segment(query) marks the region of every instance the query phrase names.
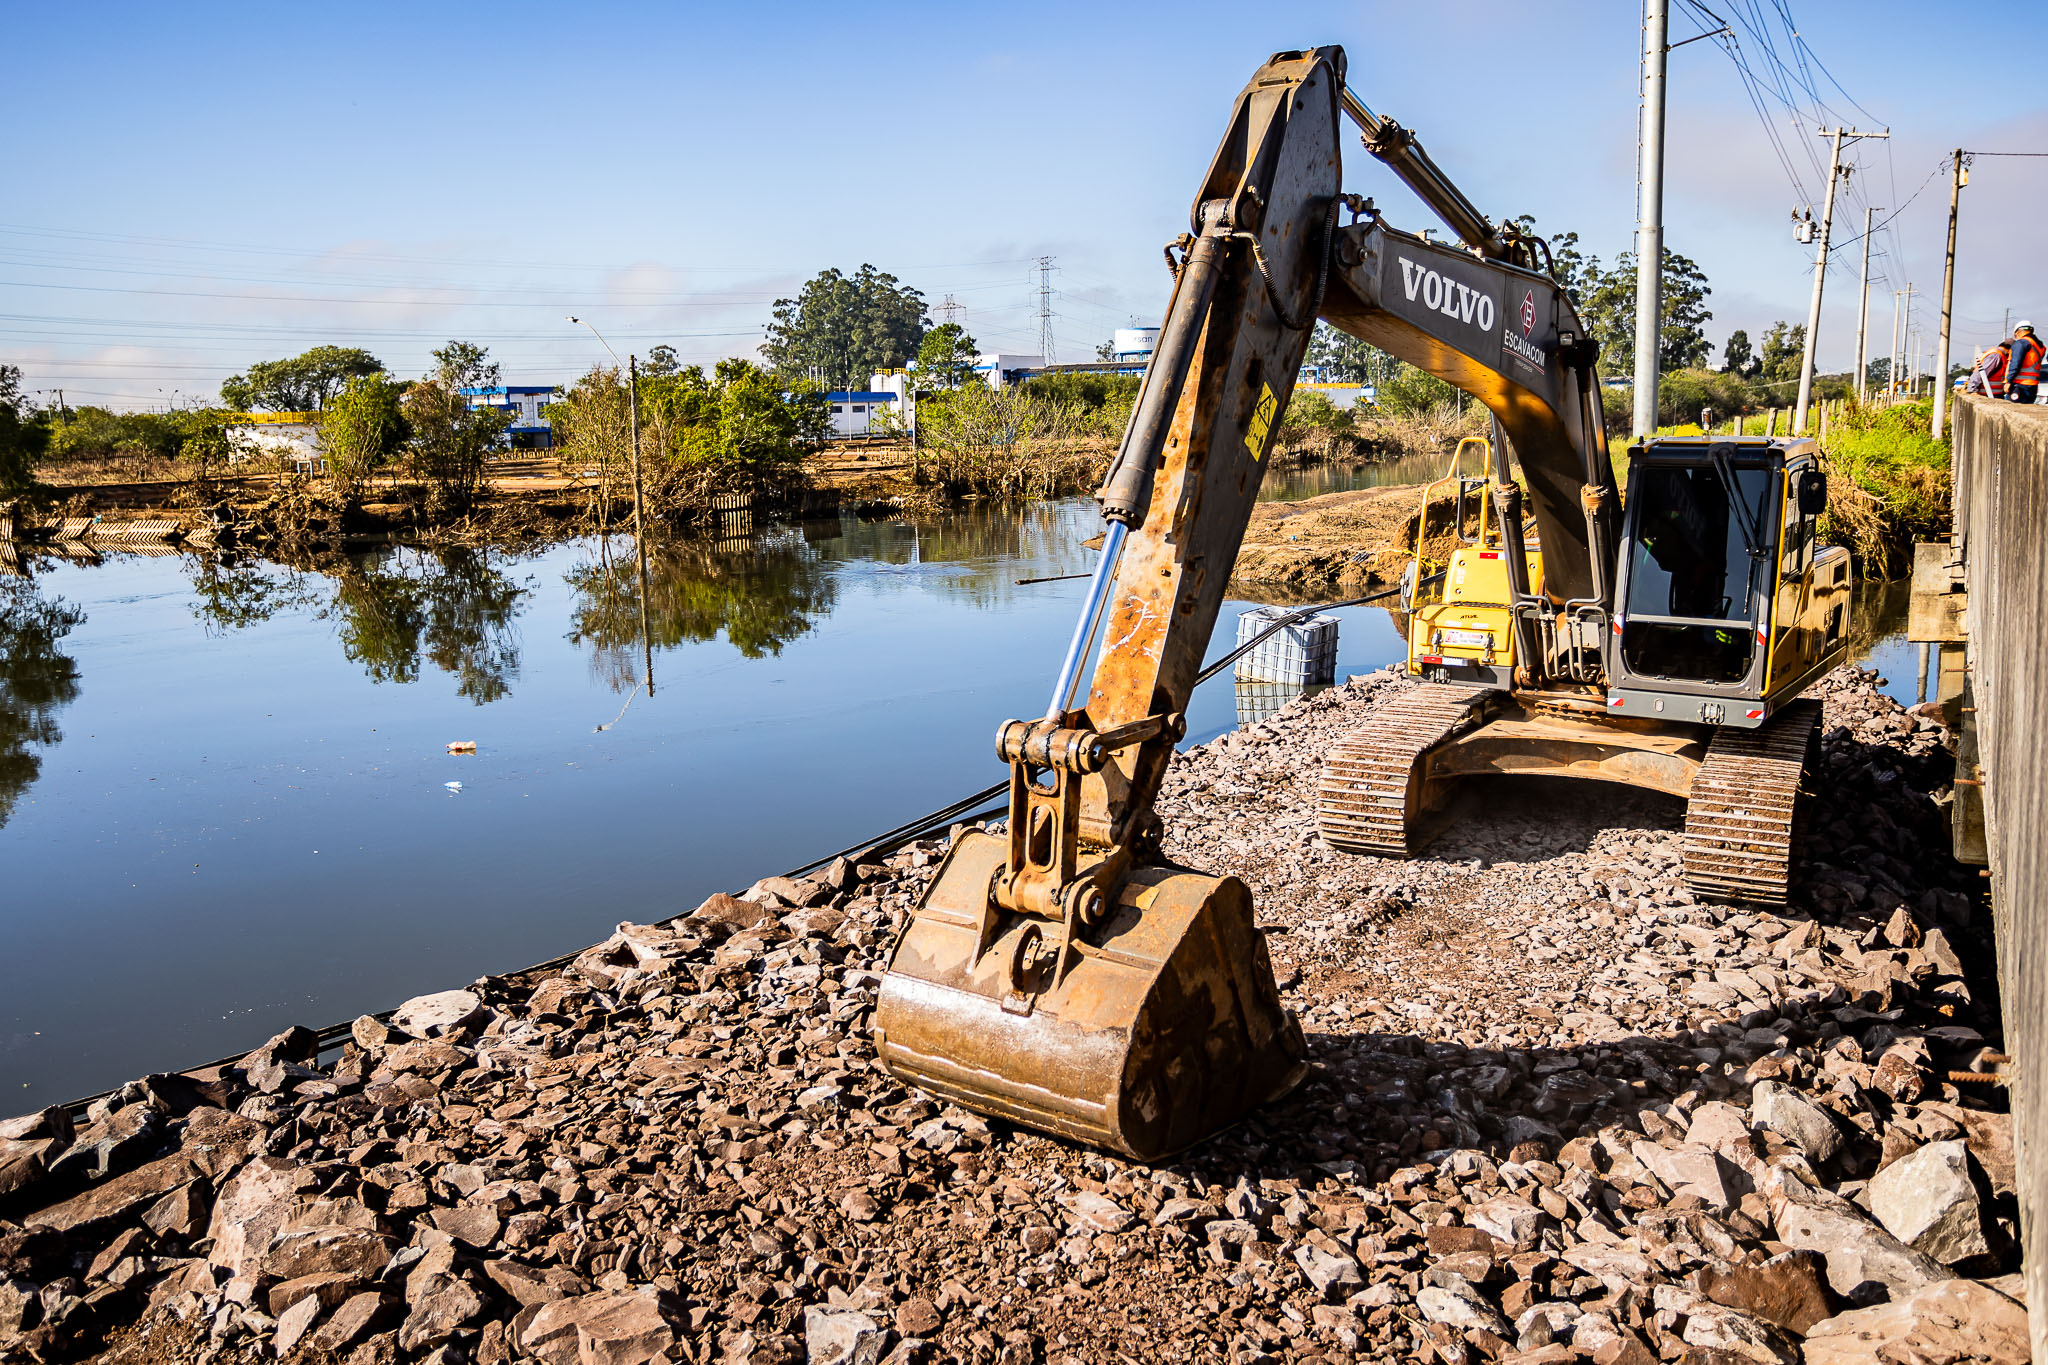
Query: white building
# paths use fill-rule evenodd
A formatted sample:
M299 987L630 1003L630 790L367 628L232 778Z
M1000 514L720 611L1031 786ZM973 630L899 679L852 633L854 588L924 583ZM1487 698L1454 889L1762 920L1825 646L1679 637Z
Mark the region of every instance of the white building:
M1375 385L1303 379L1297 383L1295 391L1313 390L1324 393L1338 409L1353 408L1363 404L1369 407L1376 402L1377 390Z
M826 394L832 434L837 437L859 437L886 428L903 429L890 419L889 413L907 424L912 401L909 392L910 376L901 370L871 375L869 387L863 390L831 391Z
M229 461L238 463L247 459L266 456L285 458L303 472L318 472L325 467L316 412L246 413L224 429L231 452Z
M1043 356L1034 354L990 353L977 356L971 368L974 373L982 377L991 387L999 389L1021 382L1044 368Z

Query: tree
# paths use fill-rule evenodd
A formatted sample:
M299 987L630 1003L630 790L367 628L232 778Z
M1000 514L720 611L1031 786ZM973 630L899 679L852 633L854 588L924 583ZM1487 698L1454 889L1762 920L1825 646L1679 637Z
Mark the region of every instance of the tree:
M1891 368L1891 360L1889 356L1883 356L1869 361L1866 370L1866 384L1873 390L1882 391L1888 386Z
M351 379L323 411L319 424L321 447L331 485L346 506L356 506L372 472L401 447L406 433L400 401L403 386L380 372Z
M1429 414L1447 404L1456 405L1462 392L1443 379L1403 362L1395 361L1393 370L1379 385L1377 406L1393 415L1423 416Z
M925 335L918 350L916 366L920 383L939 388L958 388L972 374L972 367L979 353L976 341L959 324L947 323L931 329Z
M643 377L662 378L678 373L683 367L673 346L664 343L654 346L640 368Z
M1783 320L1775 321L1764 337L1755 379L1766 385L1781 385L1797 381L1803 361L1806 330L1804 324L1792 325Z
M450 389L497 387L501 382L500 364L489 359L487 348L468 342L451 340L447 345L431 353L436 366L431 377Z
M1307 355L1307 363L1336 381L1362 384L1372 382L1376 376L1386 372L1388 357L1377 348L1326 323L1320 321L1313 330Z
M720 359L709 383L696 366L682 372L688 392L680 396L690 415L679 427L672 449L683 462L721 464L758 474L802 459L816 425L806 421L804 408L823 406L820 393L787 395L770 374L743 358Z
M1515 219L1515 224L1525 236L1545 241L1549 249L1552 274L1575 308L1581 308L1583 297L1589 292L1598 272L1598 259L1579 250L1579 235L1575 232L1565 232L1545 238L1538 232L1532 215L1524 214Z
M240 410L306 411L324 409L351 381L381 373L385 366L365 349L319 345L294 358L254 363L245 373L232 376L219 387L224 404Z
M1704 367L1711 354L1702 326L1714 316L1704 305L1712 290L1698 264L1668 248L1664 248L1658 368L1662 371ZM1620 373L1633 366L1635 340L1636 261L1633 252L1622 252L1611 269L1600 270L1597 258L1587 257L1587 275L1590 283L1581 302L1581 314L1590 334L1599 341L1607 373Z
M14 365L0 364L0 499L31 492L36 486L35 469L49 447L51 436L50 427L40 414L33 412L29 401L20 388L21 370Z
M1738 329L1731 332L1724 346L1724 371L1739 378L1752 379L1756 377L1760 364L1753 352L1751 343L1746 330Z
M867 263L852 277L830 268L809 281L795 299L777 299L760 353L770 367L785 380L812 375L835 389L852 389L877 368L900 366L916 355L930 323L921 293Z
M468 398L440 376L431 376L406 388L401 403L407 434L405 446L409 470L427 486L429 501L437 513L462 513L472 507L482 487L489 454L511 421L511 414L490 407L473 407Z

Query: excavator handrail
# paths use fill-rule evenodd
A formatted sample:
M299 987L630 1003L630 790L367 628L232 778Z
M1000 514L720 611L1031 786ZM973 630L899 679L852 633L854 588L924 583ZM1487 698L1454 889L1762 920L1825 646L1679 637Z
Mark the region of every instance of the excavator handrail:
M1424 552L1427 536L1427 509L1436 488L1444 484L1461 480L1463 452L1468 444L1478 444L1485 453L1482 459L1482 470L1491 458L1491 442L1484 436L1466 436L1460 438L1452 454L1445 474L1423 486L1418 505L1417 524L1413 557L1419 567L1425 563ZM1480 534L1483 542L1486 516L1486 503L1482 498L1480 516ZM1462 525L1462 498L1457 514Z

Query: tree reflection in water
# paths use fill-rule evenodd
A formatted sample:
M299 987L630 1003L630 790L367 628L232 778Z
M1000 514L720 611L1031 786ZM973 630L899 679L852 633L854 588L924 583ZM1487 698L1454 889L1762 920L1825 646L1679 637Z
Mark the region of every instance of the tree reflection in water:
M63 739L55 715L79 695L78 672L73 659L57 650L58 641L84 620L84 612L60 599L44 598L28 578L0 581L0 827L5 825L20 797L40 774L41 756L29 747L48 748Z
M521 665L515 621L530 587L507 576L487 552L462 546L437 550L399 547L345 557L311 571L260 560L200 559L193 577L194 612L210 631L227 632L262 623L282 613L309 609L334 624L345 654L377 682L411 683L420 678L423 659L457 679L457 693L481 705L506 697Z
M488 552L465 547L426 550L400 547L365 555L350 555L336 571L332 601L322 614L335 621L345 654L378 682L417 682L423 658L457 679L457 693L482 706L508 695L521 663L515 619L530 588L515 581L492 563Z
M779 531L758 536L746 549L725 549L706 542L650 543L648 557L648 634L655 649L712 640L720 634L747 659L779 654L784 645L810 632L815 618L830 611L837 593L833 577L798 535ZM591 649L593 673L619 693L641 683L641 621L635 556L614 552L600 561L570 570L565 579L577 595L567 639Z

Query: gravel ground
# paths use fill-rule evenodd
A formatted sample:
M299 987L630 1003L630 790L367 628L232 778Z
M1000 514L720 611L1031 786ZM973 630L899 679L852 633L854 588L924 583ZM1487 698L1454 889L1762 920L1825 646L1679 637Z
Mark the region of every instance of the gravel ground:
M0 1123L0 1360L397 1362L1033 1362L1494 1359L1522 1362L2024 1361L2010 1136L2000 1087L1949 1077L1998 1065L1988 928L1977 876L1946 858L1947 735L1847 669L1827 679L1821 794L1792 906L1780 914L1696 902L1678 883L1678 804L1579 783L1477 785L1427 858L1403 862L1335 855L1314 835L1313 794L1321 749L1408 682L1387 672L1352 681L1184 755L1161 804L1175 858L1248 881L1317 1066L1296 1093L1171 1164L1140 1166L935 1104L879 1071L865 1030L890 942L937 866L938 842L798 883L774 878L657 926L628 925L562 972L483 980L358 1025L337 1058L296 1029L217 1073L133 1082L75 1126L59 1111Z

